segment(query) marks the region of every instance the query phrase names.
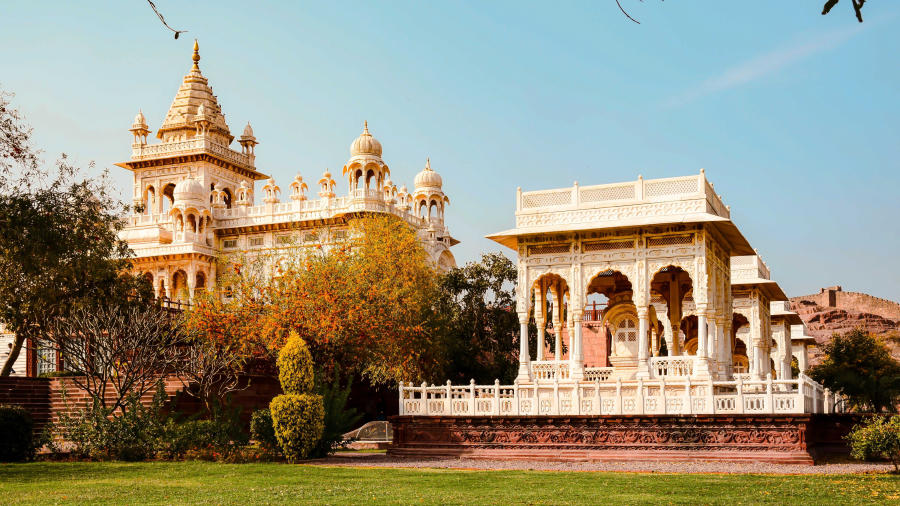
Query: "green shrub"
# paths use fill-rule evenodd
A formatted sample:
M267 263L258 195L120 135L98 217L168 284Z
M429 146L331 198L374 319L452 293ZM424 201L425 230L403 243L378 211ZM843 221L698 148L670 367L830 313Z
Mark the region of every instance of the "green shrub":
M877 458L885 458L890 460L894 466L896 472L900 472L900 415L895 415L889 418L877 416L870 419L864 424L854 427L848 436L851 448L851 454L854 458L862 460Z
M268 409L261 409L253 412L251 416L250 426L251 438L255 440L264 448L271 450L277 449L278 445L278 441L276 437L271 411Z
M34 424L31 416L22 406L6 406L0 405L0 462L10 462L31 460L34 456L36 447L33 435Z
M343 386L338 375L332 384L325 384L318 387L323 399L324 409L324 429L322 437L311 454L314 457L325 457L346 444L343 435L355 428L362 416L353 409L347 409L347 402L352 388L352 378Z
M81 457L102 460L140 461L153 456L164 429L164 419L160 412L166 399L165 391L160 381L150 406L144 406L136 395L128 395L120 413L114 413L112 409L102 406L96 398L89 407L76 410L65 409L61 414L57 429L61 438L73 444L71 453Z
M276 397L269 403L275 436L284 455L291 462L307 458L322 436L324 428L324 409L322 397L312 393L315 382L311 355L306 344L296 333L292 332L285 346L279 354L277 361L279 369L279 377L284 394Z
M277 360L277 366L279 370L279 379L284 393L299 395L313 392L314 386L314 375L312 358L307 346L297 333L292 331L285 345L279 353Z
M282 451L286 458L291 462L307 458L322 436L324 425L324 409L321 396L310 394L286 394L275 397L270 404L271 413L275 434Z
M83 375L77 372L71 371L51 371L49 372L45 372L38 375L39 378L56 378L76 376Z

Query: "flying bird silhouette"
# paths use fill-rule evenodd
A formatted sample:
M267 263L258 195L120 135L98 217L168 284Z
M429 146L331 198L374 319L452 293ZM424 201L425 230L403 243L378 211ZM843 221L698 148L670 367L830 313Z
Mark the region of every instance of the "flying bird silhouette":
M174 32L174 38L178 40L180 33L186 33L188 30L177 30L168 25L163 16L158 10L153 1L147 0L151 7L165 27Z

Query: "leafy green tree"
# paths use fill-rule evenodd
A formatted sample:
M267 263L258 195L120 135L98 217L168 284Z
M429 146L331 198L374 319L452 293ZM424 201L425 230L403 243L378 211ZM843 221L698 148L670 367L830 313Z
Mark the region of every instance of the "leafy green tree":
M51 176L40 169L37 154L30 144L31 131L24 125L18 112L10 108L7 94L0 93L0 319L16 336L12 350L0 370L0 377L8 376L27 338L39 340L51 321L67 314L74 308L92 304L97 301L149 298L151 291L147 281L126 273L131 253L126 243L118 238L118 233L124 224L123 217L126 207L111 194L112 186L106 174L97 178L83 178L78 168L70 164L64 154L57 162L55 173Z
M885 344L876 337L860 329L843 335L834 334L830 343L824 346L824 360L809 370L809 376L834 392L846 396L852 408L859 411L867 411L880 412L884 410L893 411L900 396L900 362L892 358Z
M518 365L519 322L515 307L515 285L517 278L516 265L501 253L483 254L480 262L471 262L463 267L453 269L442 277L437 312L443 319L445 363L445 375L454 382L468 382L471 378L483 384L499 379L503 382L511 382L515 377Z

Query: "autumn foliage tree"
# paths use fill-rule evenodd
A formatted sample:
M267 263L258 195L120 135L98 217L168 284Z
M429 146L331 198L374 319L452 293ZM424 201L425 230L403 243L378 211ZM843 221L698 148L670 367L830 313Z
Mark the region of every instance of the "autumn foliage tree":
M244 258L230 259L219 270L229 275L222 284L228 287L231 297L221 300L211 296L197 304L189 317L189 324L251 354L271 357L283 346L289 333L294 330L307 344L322 380L330 382L338 375L364 376L372 385L429 378L436 370L438 354L433 302L438 288L438 277L413 229L400 219L386 215L354 218L350 223L345 239L314 245L292 246L270 258L258 257L253 261Z

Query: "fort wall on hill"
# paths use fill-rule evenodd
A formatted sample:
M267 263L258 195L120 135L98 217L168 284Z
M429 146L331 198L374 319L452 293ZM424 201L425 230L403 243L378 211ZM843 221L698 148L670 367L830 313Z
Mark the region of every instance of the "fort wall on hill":
M796 305L800 305L801 301L810 301L823 308L834 308L847 309L862 313L875 314L887 319L900 320L900 303L858 292L844 291L838 286L821 289L820 293L795 297L791 297L790 301Z

